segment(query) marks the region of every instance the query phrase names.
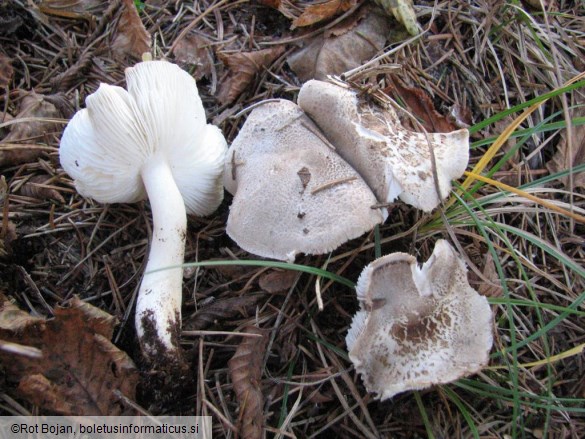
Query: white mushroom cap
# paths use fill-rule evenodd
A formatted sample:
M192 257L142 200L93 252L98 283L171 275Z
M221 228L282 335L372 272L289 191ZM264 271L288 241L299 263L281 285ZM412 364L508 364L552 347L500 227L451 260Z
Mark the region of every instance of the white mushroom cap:
M63 168L75 181L76 188L83 195L105 203L139 201L148 195L153 216L153 233L148 261L138 295L136 306L136 326L143 353L156 366L172 369L181 364L178 336L180 331L182 291L182 268L186 231L186 212L202 215L211 213L221 202L223 196L222 177L224 157L227 145L219 129L206 123L205 114L194 79L176 65L163 61L147 61L126 70L128 91L119 87L102 84L97 91L85 99L87 108L79 111L70 121L63 134L60 146L60 158Z
M355 92L341 86L321 81L312 80L305 83L301 89L298 100L299 106L314 120L344 159L357 170L372 189L380 202L392 202L398 196L405 202L428 212L437 206L450 192L452 179L461 177L468 164L469 156L469 132L464 129L448 133L417 133L405 129L392 109L388 108L383 111L375 106L360 102ZM431 156L431 147L434 153L439 188L441 197L437 195Z
M221 175L225 151L227 147L225 140L217 127L206 124L206 119L195 81L190 75L175 65L164 61L148 61L126 69L128 91L120 87L101 84L96 92L86 98L86 108L76 113L65 129L60 143L60 160L64 169L75 181L75 185L80 194L104 203L133 202L144 199L146 194L140 173L146 162L158 154L159 159L168 161L175 181L183 197L188 213L203 215L213 212L221 202L223 195Z
M375 196L356 172L341 158L335 153L314 124L293 102L284 101L264 103L252 111L227 153L225 164L224 185L234 196L227 224L227 233L245 250L260 256L284 260L294 260L296 253L319 254L329 252L348 240L359 236L385 220L386 211L371 208L376 202Z
M492 341L492 314L487 299L471 288L467 280L465 265L447 241L439 240L429 260L419 269L413 256L403 253L395 253L379 258L366 267L359 278L356 290L363 309L355 315L346 339L350 359L362 377L367 391L375 392L382 401L404 391L425 388L434 384L446 383L477 372L488 362Z

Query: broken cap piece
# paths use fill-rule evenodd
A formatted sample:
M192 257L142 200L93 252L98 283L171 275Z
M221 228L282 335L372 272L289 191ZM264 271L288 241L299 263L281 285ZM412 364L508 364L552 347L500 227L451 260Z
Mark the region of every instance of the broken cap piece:
M460 178L469 163L469 132L464 129L448 133L421 133L409 131L403 127L393 109L389 107L385 109L359 100L355 92L343 86L322 81L312 80L305 83L301 89L298 99L299 106L313 119L344 159L357 170L373 191L380 203L393 202L397 196L403 201L427 212L435 208L450 192L452 179ZM434 154L435 167L430 151ZM438 178L435 185L435 171Z
M125 70L128 91L120 87L101 84L96 92L86 98L86 108L77 112L65 129L60 144L60 161L66 172L72 177L79 193L103 203L130 202L141 200L148 194L153 217L153 234L148 261L137 298L136 315L137 332L143 352L148 359L161 366L170 367L179 360L178 336L180 327L182 292L182 268L186 231L186 212L205 215L216 209L223 197L222 177L224 156L227 145L219 128L206 124L205 114L194 79L176 65L163 61L147 61Z
M224 185L234 196L227 223L227 234L244 250L263 257L293 261L297 253L322 254L331 251L343 243L361 235L383 221L387 211L371 207L376 204L375 196L358 174L337 154L312 121L293 102L282 100L277 102L266 102L252 111L227 153L225 162Z
M492 313L486 298L471 288L467 280L465 265L447 241L439 240L430 258L420 269L417 265L415 258L405 253L394 253L375 260L362 271L356 288L362 309L355 315L346 339L350 359L360 374L367 390L376 393L381 400L388 399L401 392L425 388L435 384L447 383L464 376L478 372L488 361L488 355L492 345Z

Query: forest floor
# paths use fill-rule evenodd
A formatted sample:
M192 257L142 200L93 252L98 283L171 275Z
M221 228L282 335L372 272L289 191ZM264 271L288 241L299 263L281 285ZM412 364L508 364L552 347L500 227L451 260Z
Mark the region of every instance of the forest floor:
M178 1L14 0L0 2L0 348L0 409L3 414L172 414L213 416L213 437L273 437L585 438L585 195L585 8L582 1L546 0L414 1L421 34L412 38L392 16L374 10L374 1L227 0ZM295 262L308 270L283 270L268 260L252 267L236 261L261 259L240 249L225 233L232 195L208 218L189 216L186 254L184 275L181 343L189 366L177 377L154 372L142 361L134 326L134 305L146 262L152 226L149 202L104 205L80 196L59 162L58 146L66 123L101 83L125 86L124 69L135 64L146 51L180 65L195 77L209 122L218 125L231 144L254 104L272 98L295 100L306 79L352 72L342 78L362 93L381 91L407 109L429 131L449 131L467 127L471 134L470 174L460 179L449 198L430 215L397 201L384 225L323 256L298 256ZM493 311L494 344L488 365L479 373L448 384L402 393L382 403L367 391L348 357L345 336L359 305L352 284L378 253L407 252L426 262L439 238L450 240L469 266L469 283L488 299ZM246 401L236 395L228 362L237 353L249 370L257 398ZM367 24L372 15L384 17L383 24ZM316 51L302 54L302 47L313 44ZM232 265L210 265L210 261L232 261ZM317 291L324 303L318 308Z

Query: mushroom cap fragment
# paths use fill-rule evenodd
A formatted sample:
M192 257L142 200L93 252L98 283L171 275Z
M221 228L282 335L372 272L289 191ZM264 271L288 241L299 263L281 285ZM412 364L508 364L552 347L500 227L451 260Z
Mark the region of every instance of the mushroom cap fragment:
M358 174L342 158L337 155L316 126L295 103L283 100L276 102L268 102L253 110L228 151L225 162L224 183L226 189L234 195L227 224L227 233L243 249L260 256L284 260L294 260L296 253L319 254L329 252L348 240L359 236L385 220L386 210L372 209L376 202L375 196Z
M425 388L432 385L450 382L464 376L478 372L488 361L488 355L492 345L492 313L486 298L478 294L468 283L465 265L447 241L439 240L430 258L420 269L417 265L415 258L405 253L395 253L379 258L366 267L359 278L356 289L362 308L355 316L346 338L350 358L363 379L366 389L384 400L404 391Z
M97 91L86 98L86 108L77 112L65 129L60 146L60 160L63 167L74 180L79 193L104 203L133 202L147 198L141 175L142 169L149 160L165 161L169 163L175 181L185 202L187 212L203 215L213 212L221 202L223 195L221 174L227 145L220 130L214 126L206 124L205 114L194 78L174 64L163 61L147 61L126 69L128 91L120 87L101 84Z
M460 178L469 163L469 132L464 129L448 133L421 133L409 131L402 126L396 114L391 108L381 109L366 102L360 102L355 92L338 85L312 79L302 86L298 100L299 105L318 125L343 158L356 169L372 189L380 202L392 202L398 195L403 201L427 212L432 210L449 194L452 179ZM435 171L431 154L432 149L436 165L437 185L434 178ZM438 186L440 197L437 193Z

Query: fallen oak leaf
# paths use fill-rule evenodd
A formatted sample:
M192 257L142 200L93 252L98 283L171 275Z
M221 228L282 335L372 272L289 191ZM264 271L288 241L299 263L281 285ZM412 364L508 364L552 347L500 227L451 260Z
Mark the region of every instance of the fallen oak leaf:
M234 101L253 81L256 75L268 67L279 57L283 54L285 50L284 46L277 46L275 47L252 52L241 52L231 53L219 52L218 55L221 61L228 67L230 74L222 81L217 98L221 104L228 104Z
M37 159L45 151L50 148L45 145L37 145L29 141L40 139L48 143L49 139L49 133L58 131L58 125L50 119L61 118L61 112L42 95L34 93L30 93L22 99L18 115L11 122L11 131L0 142L0 165L5 166L10 166L33 161ZM17 142L28 141L28 143L20 148L15 147ZM19 119L26 119L26 121L19 122Z
M26 312L21 310L4 295L0 292L0 338L6 341L10 341L25 345L34 345L40 338L45 328L45 319L39 317L35 317ZM15 340L9 334L17 334L19 337Z
M232 320L239 314L246 315L247 309L253 307L259 299L259 295L247 295L239 297L233 297L217 300L208 305L204 306L200 309L183 323L183 329L184 331L205 329L213 325L217 322L223 322Z
M265 6L271 7L275 9L277 9L282 6L280 5L282 4L281 0L259 0L259 3Z
M117 57L122 58L127 55L138 59L142 58L142 54L150 51L151 39L150 35L145 28L139 16L133 0L122 0L122 10L117 29L117 34L112 43L112 50Z
M354 14L324 33L312 38L307 41L305 46L288 56L287 61L289 65L301 81L305 82L311 79L326 79L328 75L339 75L360 65L371 58L384 48L387 38L391 31L390 24L386 16L378 9L362 8L358 14Z
M272 294L288 290L293 285L299 274L298 272L291 270L273 270L262 275L259 280L259 286L265 291Z
M44 0L39 4L39 9L43 14L66 18L73 19L82 19L89 20L92 16L95 17L100 15L104 10L107 5L107 3L100 0L77 0L73 1L69 0Z
M27 179L29 180L20 187L19 192L22 195L44 201L47 199L52 199L64 204L65 200L59 192L57 187L48 184L52 177L45 175L37 175Z
M329 0L322 3L314 4L307 6L301 15L293 21L292 28L309 26L314 24L334 17L349 10L355 6L357 0Z
M290 19L294 19L298 16L294 12L296 7L287 0L259 0L259 4L270 7L279 11L281 14Z
M210 77L213 69L213 60L210 48L211 42L206 38L200 35L194 34L189 34L177 42L172 51L176 61L181 64L195 66L195 71L193 75L197 81L204 77Z
M131 359L110 342L116 318L75 297L68 302L67 306L55 308L55 317L51 319L33 317L18 308L7 298L0 294L0 339L40 349L42 358L10 354L0 351L0 361L7 373L7 381L17 385L20 396L48 411L66 415L112 415L131 414L116 395L117 391L131 400L135 400L135 391L138 380L138 373Z
M458 129L457 125L447 117L439 113L435 108L433 103L428 95L421 89L406 86L396 75L390 75L389 80L389 86L383 91L394 99L401 101L406 107L421 123L426 131L433 132L440 132L445 133L454 131ZM420 131L420 127L414 125L412 131Z
M501 297L503 294L503 290L491 252L487 252L485 256L482 273L485 278L484 282L481 282L477 289L480 294L487 297Z
M262 439L264 419L263 411L264 399L260 386L262 373L262 364L267 342L266 332L255 326L247 326L242 332L249 334L255 334L259 337L244 336L233 357L228 361L228 365L233 386L237 399L240 404L239 422L240 426L240 438L245 439Z
M0 166L10 166L25 163L33 162L45 153L58 152L58 148L41 144L25 143L8 143L0 142Z
M547 169L552 173L556 173L570 169L574 166L585 162L585 125L582 124L577 126L573 126L572 149L569 144L566 131L561 132L559 141L556 148L556 151L552 158L546 165ZM585 173L581 172L573 175L573 189L581 187L585 189ZM582 106L575 109L571 115L572 120L585 119L585 107ZM568 189L570 182L569 175L560 180Z

